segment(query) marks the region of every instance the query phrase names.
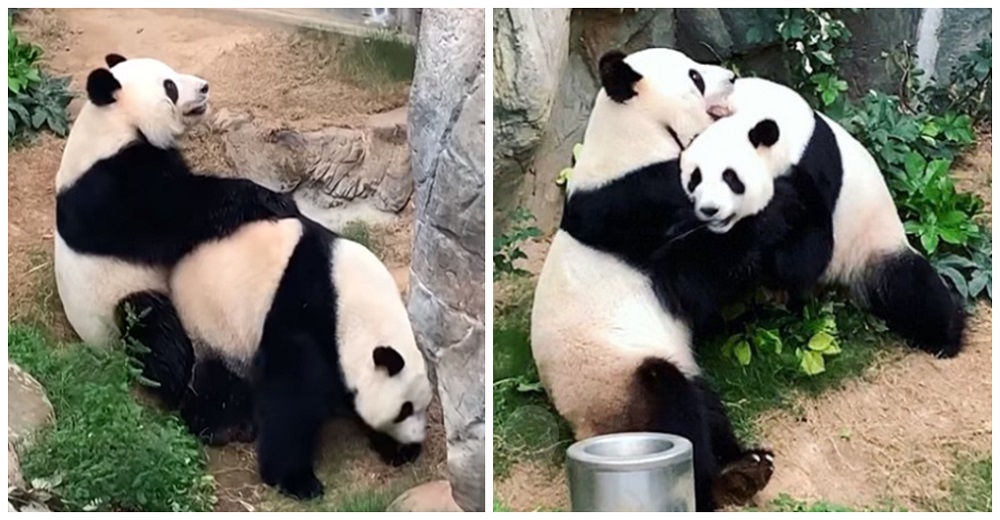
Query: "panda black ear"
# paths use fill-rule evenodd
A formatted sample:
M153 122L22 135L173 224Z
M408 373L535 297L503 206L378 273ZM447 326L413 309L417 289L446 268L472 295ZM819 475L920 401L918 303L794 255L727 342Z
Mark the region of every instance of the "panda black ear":
M599 71L602 85L610 98L618 103L622 103L636 95L634 84L643 78L630 65L625 62L626 55L621 50L610 50L599 59Z
M405 361L399 353L393 348L389 346L377 346L373 352L373 360L376 367L385 368L389 376L394 376L400 372L405 366Z
M115 102L115 93L121 89L121 85L111 72L108 69L100 68L91 72L87 79L87 91L89 100L97 106L103 106L111 104Z
M105 62L109 68L113 67L118 64L127 60L124 56L114 53L110 53L105 56Z
M780 134L778 126L775 121L768 119L764 119L748 132L748 137L752 145L756 148L761 146L770 147L776 143Z

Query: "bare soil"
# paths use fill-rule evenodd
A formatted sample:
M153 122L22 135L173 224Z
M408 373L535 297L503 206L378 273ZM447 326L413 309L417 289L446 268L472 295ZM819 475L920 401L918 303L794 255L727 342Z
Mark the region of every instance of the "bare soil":
M210 82L214 109L226 107L250 112L256 120L265 120L275 127L289 127L304 131L330 126L359 126L368 116L405 105L409 91L405 84L370 90L338 80L335 66L339 40L263 22L228 10L104 9L32 9L18 28L25 37L45 49L45 68L57 75L72 75L71 89L82 94L86 75L94 68L104 66L103 57L112 51L129 57L154 57L171 65L175 70L204 77ZM333 507L351 492L388 488L393 489L443 477L445 469L445 437L439 403L432 403L429 437L418 463L399 469L387 467L367 447L362 435L348 424L334 423L326 430L317 471L328 492L321 505L288 501L259 483L252 445L234 445L220 449L208 449L210 471L217 481L217 510L236 511ZM8 180L8 320L34 323L47 329L58 339L73 340L74 334L66 321L55 290L51 259L54 222L54 178L62 154L63 140L43 134L28 146L9 151ZM372 227L382 255L404 293L408 287L413 208L408 208L390 225ZM182 145L194 168L231 174L219 137L206 128L199 128ZM83 102L78 98L70 107L74 115Z
M954 359L940 360L915 351L886 356L859 377L818 397L799 396L791 407L766 414L758 420L758 439L776 453L775 472L769 486L755 499L763 507L783 493L797 500L821 500L855 508L874 507L888 503L913 510L946 496L959 458L992 456L992 305L981 302L970 319L964 351ZM514 511L568 510L568 490L563 469L532 461L522 461L511 466L508 478L494 480L495 497ZM974 148L958 160L953 171L959 190L978 193L987 204L982 222L992 226L992 134L984 131ZM549 242L543 240L523 247L528 257L519 266L537 275L540 270ZM496 283L494 293L501 298L511 291Z

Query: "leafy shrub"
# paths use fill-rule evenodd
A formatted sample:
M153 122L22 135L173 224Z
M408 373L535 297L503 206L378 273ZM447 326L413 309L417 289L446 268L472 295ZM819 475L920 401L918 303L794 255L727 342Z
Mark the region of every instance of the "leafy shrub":
M534 218L530 211L523 208L516 208L511 215L511 229L507 232L494 237L493 246L493 276L495 281L500 279L504 276L520 276L527 275L526 271L515 266L514 262L528 257L520 247L523 242L541 236L541 231L536 227L529 224Z
M13 17L8 13L8 136L10 141L26 138L39 131L47 129L60 136L68 134L69 122L68 106L73 96L67 91L70 77L57 78L50 76L40 69L39 62L43 53L39 47L20 39L13 26Z

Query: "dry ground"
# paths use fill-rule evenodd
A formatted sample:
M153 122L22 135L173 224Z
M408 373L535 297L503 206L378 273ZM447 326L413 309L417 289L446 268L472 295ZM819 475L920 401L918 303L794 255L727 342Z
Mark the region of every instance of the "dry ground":
M263 23L226 11L61 9L28 11L19 29L26 39L45 49L45 65L53 74L73 76L71 88L80 93L88 71L103 65L103 56L112 51L130 57L156 57L179 71L201 76L210 81L214 108L230 107L252 112L254 117L308 131L327 125L358 125L372 114L404 105L408 95L405 85L368 90L337 80L332 64L337 49L317 49L318 42L301 32ZM56 295L51 260L54 219L54 181L64 141L44 134L27 147L10 151L8 173L8 312L10 321L30 321L47 329L60 339L74 339ZM445 471L444 434L440 409L435 401L427 447L418 464L400 470L386 467L366 448L360 434L345 424L332 424L324 438L324 449L318 473L328 489L323 505L334 505L350 494L375 489L392 489L395 494L414 483L440 477ZM314 504L307 506L280 498L258 482L252 447L238 445L209 451L209 469L218 482L218 509L233 511L324 507ZM413 209L408 208L394 224L373 230L386 261L404 292L407 288ZM198 169L224 172L232 168L222 154L221 140L206 129L198 129L184 145L190 161ZM76 99L70 109L74 114L82 102Z
M758 419L759 439L776 452L776 470L771 482L757 500L762 506L783 493L800 500L822 500L854 508L874 507L887 502L912 509L945 496L959 456L983 457L992 454L992 306L982 302L971 319L964 353L952 360L938 360L920 353L889 356L846 385L816 398L801 397L787 410L778 410ZM569 510L564 470L531 460L513 465L508 478L495 481L495 496L502 504L515 511L548 510ZM986 202L986 215L992 215L992 134L982 133L975 148L959 160L953 172L961 190L977 192ZM541 242L524 248L529 257L522 266L535 274L539 272L547 245Z

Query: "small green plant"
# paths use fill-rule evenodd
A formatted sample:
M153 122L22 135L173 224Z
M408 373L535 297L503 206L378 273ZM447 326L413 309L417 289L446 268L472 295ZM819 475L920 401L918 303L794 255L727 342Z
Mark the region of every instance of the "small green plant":
M363 38L345 37L344 44L337 59L340 73L345 77L362 86L369 86L412 81L416 62L416 50L413 45L401 39L397 34L386 31L376 31Z
M68 134L69 124L68 105L72 98L67 89L70 77L58 78L49 76L40 69L39 62L43 51L33 44L22 41L13 27L13 17L8 14L8 141L15 141L29 136L39 131L47 129L60 136Z
M556 184L560 186L566 186L572 174L573 166L570 166L560 171L556 180ZM579 160L580 153L582 152L582 143L578 143L574 145L572 153L573 155L573 163Z
M992 62L992 34L979 43L972 53L960 57L957 64L952 68L948 78L939 78L940 85L932 84L926 87L923 97L929 110L940 113L958 113L967 114L975 123L992 120L991 96Z
M528 272L516 266L515 261L528 258L520 246L524 242L541 236L541 231L530 223L535 219L529 210L519 207L512 212L510 230L495 237L493 241L493 276L495 281L500 279L504 276L525 276Z
M53 405L57 419L54 426L41 432L23 454L21 461L26 479L49 482L67 510L118 511L203 511L211 508L213 480L205 471L205 459L195 438L191 436L178 418L140 405L131 394L139 369L122 348L75 345L60 347L53 345L36 329L12 323L9 327L8 352L11 359L40 381Z

